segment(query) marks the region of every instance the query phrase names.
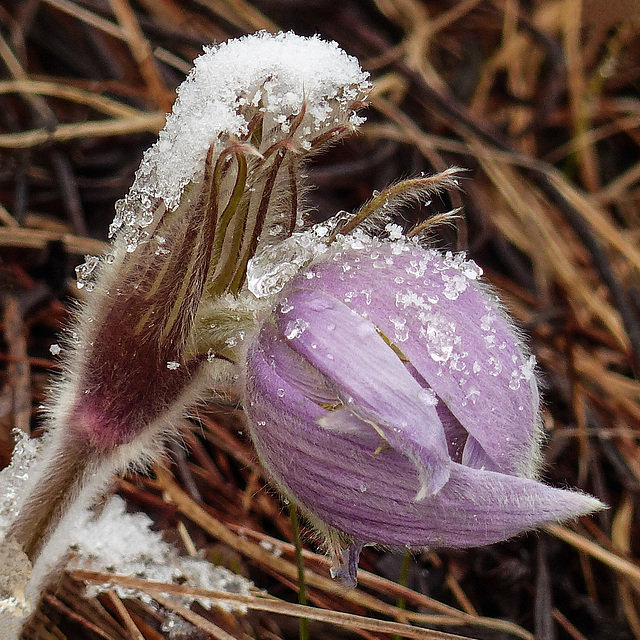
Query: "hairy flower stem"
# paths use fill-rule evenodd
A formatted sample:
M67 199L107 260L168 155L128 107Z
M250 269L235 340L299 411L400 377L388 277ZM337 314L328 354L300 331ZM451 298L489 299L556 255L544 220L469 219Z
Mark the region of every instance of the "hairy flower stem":
M298 600L299 604L303 605L307 605L306 588L306 583L304 569L304 560L302 554L302 547L298 517L298 511L295 504L290 503L289 508L290 517L292 528L292 532L295 549L298 578L298 589L299 587ZM307 618L300 618L299 635L300 640L309 640L309 622Z
M92 334L85 329L86 351L81 352L81 388L70 407L62 429L56 429L49 444L51 450L29 497L8 534L19 543L33 564L42 550L55 533L68 512L97 481L105 482L111 474L138 456L141 450L131 442L143 440L150 425L161 419L162 413L182 395L191 375L195 375L199 361L185 349L209 268L211 251L215 235L216 201L210 152L207 158L203 189L186 223L164 213L158 224L175 230L168 243L172 252L157 255L147 246L140 247L135 255L127 254L120 265L122 279L116 287L101 285L93 294L100 299L99 311L90 311L88 326L102 323L102 331ZM179 361L183 368L171 375L171 384L166 382L167 361ZM138 253L148 260L143 264Z
M42 550L68 511L70 506L87 484L87 480L98 465L97 451L92 453L87 449L83 451L61 447L60 455L52 456L43 470L38 482L16 520L8 531L7 540L16 540L33 565L36 561Z

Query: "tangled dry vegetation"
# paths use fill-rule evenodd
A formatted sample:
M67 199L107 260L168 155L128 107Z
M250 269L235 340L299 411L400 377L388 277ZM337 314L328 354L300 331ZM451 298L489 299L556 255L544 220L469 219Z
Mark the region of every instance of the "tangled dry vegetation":
M358 590L342 591L328 578L328 564L309 539L305 555L308 608L296 604L297 575L289 521L277 497L268 490L237 413L227 407L208 406L188 437L188 453L174 446L169 462L150 477L129 476L114 486L134 510L144 510L185 554L200 553L253 579L255 595L238 597L248 607L246 616L179 606L174 597L188 586L159 586L131 576L69 572L47 593L28 635L29 639L159 640L165 611L175 612L191 623L185 638L296 638L299 617L311 620L311 638L572 638L640 638L640 576L637 515L640 478L640 64L639 9L633 0L460 0L4 0L0 5L0 276L3 297L0 412L0 467L9 462L13 427L37 434L46 379L57 367L48 350L79 293L72 281L73 267L102 249L115 200L126 192L144 149L153 142L179 84L204 44L262 29L320 33L360 59L376 82L361 135L346 140L310 168L309 204L319 215L354 209L373 192L400 178L457 165L467 169L463 189L406 216L421 219L456 206L465 211L455 230L442 226L432 238L439 247L467 249L501 293L509 309L529 335L546 385L547 481L578 486L611 505L606 513L490 547L466 551L435 550L406 560L386 552L366 550ZM160 605L154 609L110 592L93 599L83 596L84 583L107 582L139 588Z

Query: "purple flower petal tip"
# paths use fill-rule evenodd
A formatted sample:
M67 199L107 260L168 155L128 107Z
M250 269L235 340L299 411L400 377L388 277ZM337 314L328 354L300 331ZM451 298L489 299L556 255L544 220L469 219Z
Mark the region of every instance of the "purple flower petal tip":
M360 554L362 550L362 543L354 542L335 554L330 572L331 576L345 587L354 589L357 585L357 570Z

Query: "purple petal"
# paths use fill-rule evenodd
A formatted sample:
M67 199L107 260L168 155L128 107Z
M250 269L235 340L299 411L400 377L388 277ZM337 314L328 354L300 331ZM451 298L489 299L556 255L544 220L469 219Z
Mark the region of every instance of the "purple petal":
M509 474L531 476L535 474L538 431L538 391L531 364L525 357L523 347L499 308L497 301L478 284L473 263L463 263L456 257L443 257L434 251L373 241L370 247L345 250L315 265L290 283L283 293L288 301L297 289L313 287L343 302L360 315L366 317L399 348L415 369L470 434L493 462L493 467Z
M357 585L357 570L360 556L363 546L362 542L354 541L347 546L347 548L341 550L340 557L333 558L333 565L331 569L331 576L338 581L344 586L348 588L355 588Z
M329 428L335 428L335 423L361 422L362 428L376 430L392 448L409 458L419 471L421 480L417 499L436 493L448 481L450 460L444 430L435 408L437 400L432 392L420 386L411 375L399 357L377 332L374 325L351 310L346 305L327 294L306 289L294 291L288 296L287 313L277 313L278 328L288 340L289 345L332 383L345 408L327 416L321 423Z
M311 401L295 386L279 374L289 357L273 328L266 324L258 339L251 344L248 357L247 397L252 399L247 407L252 435L261 459L280 487L315 517L362 542L372 542L396 546L471 546L496 542L545 522L578 516L601 507L598 501L588 496L549 487L535 481L485 470L472 469L452 462L450 479L436 495L420 500L414 499L420 482L417 470L410 460L392 448L377 452L379 440L374 430L365 428L344 433L326 429L317 424L330 412Z

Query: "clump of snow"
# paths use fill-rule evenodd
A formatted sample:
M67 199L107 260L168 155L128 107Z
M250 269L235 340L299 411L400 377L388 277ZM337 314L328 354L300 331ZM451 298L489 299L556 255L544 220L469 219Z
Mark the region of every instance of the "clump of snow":
M15 541L3 541L0 545L0 563L3 569L0 575L0 614L10 613L12 617L21 617L30 612L31 608L25 595L25 589L32 575L32 565L26 555Z
M39 441L31 438L23 431L15 429L14 434L16 441L10 465L4 469L0 471L0 541L17 515L22 503L26 497L27 483L29 476L29 469L37 457L39 449Z
M26 432L15 429L16 442L10 465L0 472L0 630L3 638L11 638L18 632L20 619L30 613L31 605L25 591L32 574L32 567L27 557L14 543L3 539L17 514L26 497L29 477L29 469L37 457L39 448L38 441L30 439Z
M120 575L131 575L151 581L187 584L194 587L237 594L249 595L252 583L244 578L202 559L179 556L174 547L162 539L161 533L151 530L152 520L143 513L127 513L125 502L117 495L109 498L97 517L88 511L84 520L78 522L72 532L70 543L73 555L67 565L67 569L79 569L93 571L106 571ZM125 587L93 585L87 589L90 597L113 587L120 597L136 598L151 604L152 598L145 594ZM192 598L183 596L182 601L187 605L196 600L204 606L220 606L228 610L245 610L241 606L228 603L219 604L203 598Z
M135 576L152 581L187 584L194 587L245 595L249 594L252 583L242 577L199 558L181 557L173 546L162 539L161 533L153 531L151 518L141 513L127 513L124 502L119 496L111 496L97 515L87 509L77 517L67 537L72 553L67 564L68 569L79 569ZM0 471L0 636L2 640L17 637L21 619L30 613L33 598L29 584L32 566L26 555L13 543L3 539L24 501L30 484L30 470L38 458L39 440L30 438L24 432L16 430L16 442L10 466ZM196 599L204 606L221 606L228 610L245 610L242 606L225 603L213 603L203 598L191 598L184 596L181 601L189 606ZM130 589L114 587L121 597L137 597L146 602L152 602L150 597ZM98 586L89 587L90 596L113 587L109 585Z
M144 234L141 230L153 223L155 210L162 201L168 210L174 210L180 202L185 186L202 180L205 159L210 146L214 144L214 157L233 141L247 134L252 118L260 113L264 116L262 150L290 133L292 120L304 110L304 117L292 138L302 150L309 149L313 138L338 126L355 126L363 121L356 114L357 103L363 100L370 87L368 75L362 71L357 60L341 50L335 42L326 42L317 37L308 38L289 33L272 34L261 32L208 48L195 62L194 67L185 81L178 89L178 98L157 143L146 152L129 194L117 204L115 217L110 229L111 236L123 227L128 251L133 251Z

